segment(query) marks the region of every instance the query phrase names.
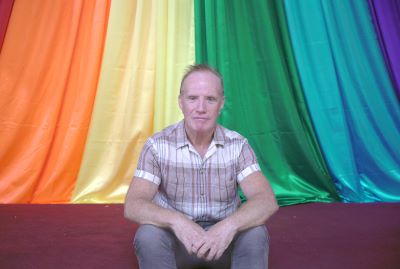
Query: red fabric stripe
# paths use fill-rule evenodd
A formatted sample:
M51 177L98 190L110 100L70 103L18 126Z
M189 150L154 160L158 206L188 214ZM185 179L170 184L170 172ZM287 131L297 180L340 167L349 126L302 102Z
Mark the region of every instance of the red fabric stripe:
M0 0L0 53L4 41L8 25L8 24L11 14L14 2L14 0Z

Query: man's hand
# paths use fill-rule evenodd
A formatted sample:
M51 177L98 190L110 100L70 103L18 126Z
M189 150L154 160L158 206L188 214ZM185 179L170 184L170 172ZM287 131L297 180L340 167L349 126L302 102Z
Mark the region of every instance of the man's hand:
M185 247L189 254L190 255L196 253L197 249L203 245L205 241L205 235L206 231L202 227L196 223L182 216L176 222L172 227L172 229L175 234ZM193 246L198 246L197 248Z
M208 230L206 234L204 243L193 251L200 258L207 260L207 261L219 259L232 241L236 233L259 225L263 225L268 218L278 210L278 205L271 187L268 182L260 171L251 174L241 181L240 185L248 201L239 208L236 212L225 219L217 223Z
M195 247L193 250L194 253L197 253L197 257L203 259L207 261L215 260L219 259L232 241L236 233L235 228L227 222L221 221L212 226L207 232L206 230L204 241L197 249Z

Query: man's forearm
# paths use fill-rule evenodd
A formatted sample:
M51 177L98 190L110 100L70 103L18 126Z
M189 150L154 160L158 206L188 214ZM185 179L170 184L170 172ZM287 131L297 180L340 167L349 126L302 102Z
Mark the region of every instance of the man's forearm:
M172 228L173 224L181 218L183 217L183 215L175 211L163 208L155 204L151 201L148 201L144 199L135 199L135 201L130 202L132 203L125 204L124 212L125 218L137 223L142 224L151 224L160 227L168 228Z
M160 227L172 228L175 223L186 217L182 214L175 211L163 208L153 202L153 199L159 187L153 183L148 181L145 179L135 177L132 182L128 190L125 202L124 214L127 219L140 224L151 224Z
M278 206L275 199L267 199L261 195L253 197L243 204L241 206L236 212L224 220L222 221L229 225L237 232L239 232L255 226L263 225L267 219L268 219L278 210Z
M241 181L240 186L248 199L246 203L242 204L236 212L229 217L222 221L225 222L237 232L256 226L263 225L267 219L271 217L279 208L273 191L269 183L261 172L258 171L251 174Z

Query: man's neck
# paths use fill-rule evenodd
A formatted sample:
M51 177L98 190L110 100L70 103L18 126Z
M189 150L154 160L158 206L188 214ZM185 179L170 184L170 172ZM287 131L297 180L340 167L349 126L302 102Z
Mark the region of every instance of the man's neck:
M215 129L211 132L205 133L192 133L187 129L185 127L186 134L190 142L203 158L209 146L210 145L214 135Z

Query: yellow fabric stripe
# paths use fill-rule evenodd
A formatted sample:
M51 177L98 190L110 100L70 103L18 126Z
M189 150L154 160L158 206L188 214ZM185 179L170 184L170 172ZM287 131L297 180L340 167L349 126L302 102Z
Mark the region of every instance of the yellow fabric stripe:
M80 172L72 199L73 203L119 203L124 201L125 195L135 169L139 155L146 138L166 125L175 121L181 117L177 104L177 99L182 71L187 64L194 62L194 30L192 1L178 0L180 1L146 0L120 0L112 1L108 32L96 99L91 125Z
M152 133L153 125L154 84L155 78L156 10L153 1L141 0L136 1L126 0L112 1L107 39L92 121L83 161L77 183L73 195L72 202L79 203L122 202L134 171L139 153L146 138Z
M178 97L181 78L185 68L190 64L195 62L194 16L193 1L182 0L172 1L165 1L161 0L157 2L157 44L156 46L157 54L155 100L154 125L154 130L158 131L182 118L182 115L178 105Z

